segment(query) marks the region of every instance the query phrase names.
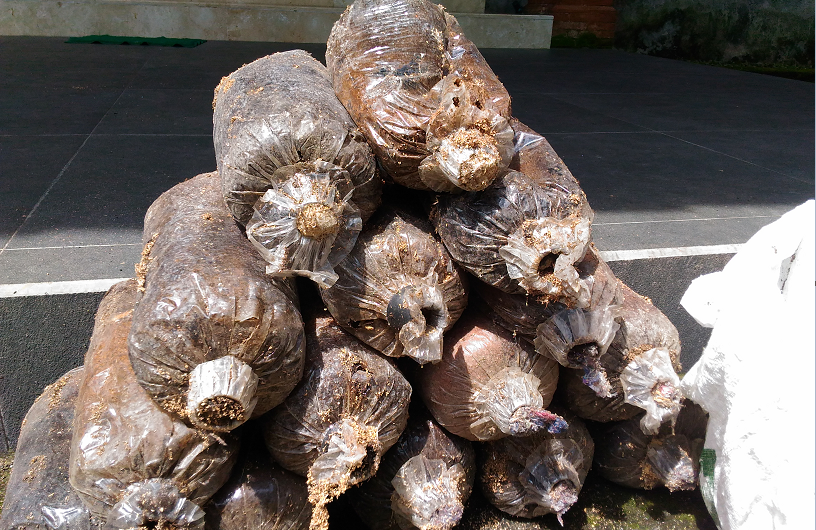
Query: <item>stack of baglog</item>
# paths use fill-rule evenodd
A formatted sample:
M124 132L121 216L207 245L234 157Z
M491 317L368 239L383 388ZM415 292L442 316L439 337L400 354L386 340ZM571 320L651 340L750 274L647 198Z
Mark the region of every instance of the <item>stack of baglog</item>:
M146 212L143 255L133 280L114 285L101 302L85 364L49 387L29 412L21 434L2 519L2 528L327 528L329 502L343 494L370 528L448 529L459 522L476 479L484 496L503 512L519 517L563 516L577 498L593 459L605 478L633 487L694 488L705 413L683 405L676 374L680 347L677 331L661 312L617 279L591 243L592 211L578 183L544 138L512 118L508 93L454 18L426 0L358 0L339 18L328 41L327 68L300 50L263 57L224 78L214 92L214 139L218 171L190 179L165 192ZM608 424L593 441L582 419Z

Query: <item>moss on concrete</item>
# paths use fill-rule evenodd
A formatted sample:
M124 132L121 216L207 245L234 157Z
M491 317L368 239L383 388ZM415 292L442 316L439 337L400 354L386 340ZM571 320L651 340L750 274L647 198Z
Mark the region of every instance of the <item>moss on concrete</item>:
M565 35L553 35L551 39L551 48L612 48L614 43L614 39L608 39L600 38L592 32L584 32L576 37L572 37Z
M565 530L651 530L657 528L661 530L716 530L716 526L707 511L699 491L669 493L665 488L646 491L627 488L615 485L590 472L577 502L563 517ZM529 520L511 517L490 506L476 490L469 502L462 523L457 527L466 530L561 530L560 525L553 514Z
M8 452L4 454L0 454L0 505L1 507L4 501L5 493L9 478L11 474L14 452Z

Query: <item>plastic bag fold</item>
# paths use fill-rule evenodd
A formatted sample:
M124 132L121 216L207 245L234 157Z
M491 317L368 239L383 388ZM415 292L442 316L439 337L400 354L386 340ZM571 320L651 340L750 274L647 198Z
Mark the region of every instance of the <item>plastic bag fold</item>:
M284 403L263 419L264 439L275 460L285 468L307 478L310 501L314 506L310 528L324 528L329 523L325 505L352 486L368 479L376 473L382 456L397 440L405 427L411 394L411 386L390 362L341 329L330 317L307 319L307 359L306 372L301 382Z
M337 95L366 136L386 173L394 182L412 188L440 191L481 190L506 171L513 153L509 95L473 44L463 34L458 22L441 7L425 0L356 0L335 24L327 42L327 63Z
M204 514L201 507L227 480L237 455L238 440L230 434L219 435L189 427L157 406L138 382L128 360L127 339L138 294L136 280L130 280L112 286L100 304L90 345L85 358L85 371L77 399L70 458L70 482L92 514L105 520L109 528L133 528L162 522L172 528L203 528Z
M281 402L295 386L303 371L303 331L301 317L295 305L280 287L287 287L267 276L264 262L227 211L220 193L217 173L198 176L175 186L160 196L148 210L145 220L143 260L139 265L144 292L135 308L129 342L129 356L140 384L163 409L198 427L218 431L231 430L251 417L258 417Z
M391 357L408 356L420 363L434 362L441 358L444 332L451 328L462 313L467 303L467 293L464 279L440 242L433 237L429 224L403 212L388 210L379 215L366 226L355 247L346 259L336 267L340 279L330 288L321 290L322 298L331 314L344 329L382 353Z
M515 341L511 334L480 314L470 310L447 335L442 361L414 370L419 392L430 413L445 429L458 436L475 441L492 440L511 435L524 437L542 429L557 431L565 427L562 418L546 410L555 392L558 380L558 364L550 358L537 354L529 344Z
M303 50L293 50L263 57L242 67L223 79L215 91L213 136L219 173L226 202L235 219L245 226L247 235L268 262L267 272L274 275L303 275L323 285L330 285L336 277L331 268L351 249L363 223L379 207L382 181L377 172L374 157L364 138L335 95L325 67Z
M74 419L74 411L78 390L84 374L82 366L72 370L47 387L35 401L25 416L18 441L10 478L6 486L0 526L5 530L88 530L101 528L104 521L94 518L69 483L69 458Z

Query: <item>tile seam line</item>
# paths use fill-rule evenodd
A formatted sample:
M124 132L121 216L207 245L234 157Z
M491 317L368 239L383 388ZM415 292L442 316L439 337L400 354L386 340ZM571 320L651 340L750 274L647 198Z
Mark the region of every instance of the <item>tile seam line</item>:
M697 133L709 134L714 133L739 133L762 132L813 132L812 129L797 128L795 129L732 129L710 130L651 130L647 129L636 131L594 131L572 132L541 132L540 135L578 135L601 134L651 134L655 133L666 134ZM624 121L619 118L614 118L608 115L600 114L619 121Z
M20 251L41 250L69 249L82 248L107 248L118 247L141 246L143 245L140 243L123 243L119 244L99 244L77 245L52 246L36 247L25 247L7 248L6 252Z
M620 225L643 224L659 223L680 222L710 221L727 220L754 219L776 218L780 216L774 215L758 215L756 216L744 216L724 217L702 218L674 219L655 220L643 221L610 222L593 222L591 226L607 226Z
M807 183L811 183L812 181L800 178L766 167L714 149L686 140L665 132L658 132L662 135L688 144L700 148L713 152L753 166L798 182Z
M134 80L143 69L151 58L147 58L136 72L131 76L126 87L124 87L117 98L100 119L77 150L69 160L63 167L57 176L28 213L23 221L11 236L0 249L0 257L4 252L19 232L27 223L53 188L59 181L78 155L83 149L91 137L99 126L109 114L132 84Z
M131 278L107 278L103 279L16 284L0 284L0 298L53 295L60 294L77 294L99 292L105 292L116 283L130 279ZM742 245L738 244L679 247L608 251L601 251L600 256L607 261L627 261L641 259L698 256L730 254L737 252Z
M629 121L601 112L595 111L584 106L551 96L547 96L562 102L588 111L595 112L603 116L643 129L647 132L656 133L693 146L733 159L773 173L798 182L810 183L810 181L792 176L757 164L723 152L691 142L664 132L658 131L645 126L638 125ZM699 131L690 131L694 133Z

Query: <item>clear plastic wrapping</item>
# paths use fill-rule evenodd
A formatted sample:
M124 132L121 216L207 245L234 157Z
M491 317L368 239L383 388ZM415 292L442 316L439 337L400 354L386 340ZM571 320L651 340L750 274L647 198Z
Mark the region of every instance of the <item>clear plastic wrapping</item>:
M92 514L105 520L108 527L127 529L162 523L167 528L203 528L204 514L201 507L227 480L238 451L237 439L230 434L218 435L189 427L160 409L139 384L128 360L127 340L137 296L137 281L131 280L113 285L100 304L90 345L85 358L85 373L78 393L70 458L70 482Z
M446 530L457 524L472 489L476 471L474 450L468 441L447 433L428 414L412 410L412 414L407 427L397 442L383 457L377 474L370 480L349 492L352 506L367 526L373 530L397 530L417 527L421 530Z
M69 484L68 471L75 402L79 386L83 376L83 367L70 371L45 389L26 414L18 440L11 476L7 485L0 526L5 530L88 530L101 528L103 521L93 518Z
M336 278L331 268L352 248L362 224L379 206L382 182L377 172L374 156L363 137L336 96L325 67L303 50L293 50L264 57L242 67L223 79L215 91L213 136L219 172L227 205L236 219L245 226L247 235L268 262L267 272L274 275L302 275L329 286Z
M306 277L325 287L329 286L338 278L333 269L348 253L354 245L362 227L362 220L358 209L351 199L353 190L345 172L321 161L278 169L277 175L291 169L291 175L284 176L254 204L255 212L246 227L247 236L267 262L267 273L278 276L299 275Z
M515 155L510 172L497 179L482 192L440 197L434 217L437 232L456 262L483 281L505 292L544 295L551 301L562 301L572 306L585 307L589 302L589 288L581 279L574 265L583 258L590 240L593 214L578 183L545 139L513 119L515 134Z
M606 352L599 357L597 373L604 373L609 384L610 395L606 397L601 395L586 382L586 369L562 371L563 384L560 390L571 410L583 418L603 422L628 419L644 410L651 411L644 418L644 431L652 432L662 421L672 421L677 414L680 395L676 373L680 371L680 342L678 332L665 315L647 299L637 294L621 282L615 300L616 321L620 326ZM655 348L662 354L651 353L643 356Z
M213 497L209 504L205 505L206 517L205 530L307 530L311 516L311 505L308 500L308 493L305 479L280 467L271 458L256 432L246 433L242 444L240 461L235 467L232 477Z
M644 432L650 434L655 434L663 421L675 419L680 410L680 404L682 397L679 378L674 371L669 352L663 348L652 348L633 359L621 372L620 379L623 388L625 401L647 411L641 421L641 427Z
M590 243L582 260L574 265L581 283L586 290L585 305L580 308L563 298L559 302L546 295L515 294L504 292L481 282L474 284L478 294L498 317L497 323L528 341L537 344L539 353L551 356L557 360L565 355L556 351L548 351L539 345L540 341L538 337L547 327L540 327L560 312L571 311L575 314L590 311L602 311L616 304L620 282L605 262L599 258L597 249ZM608 317L603 318L608 321Z
M614 276L608 266L599 259L593 249L588 254L586 263L579 265L583 268L590 260L595 262L594 274L588 277L585 283L589 288L590 299L587 308L564 308L556 312L537 326L534 342L537 352L553 358L566 368L580 369L583 373L582 382L600 397L612 397L616 392L601 360L608 350L620 327L620 323L616 319L620 318L619 305L620 283Z
M539 432L527 437L508 437L486 443L480 480L482 492L487 500L497 508L513 516L528 518L554 513L560 522L562 516L576 501L592 462L594 445L589 433L581 420L566 412L562 412L570 425L560 433Z
M515 341L511 334L495 324L488 318L470 310L447 335L442 361L414 370L419 393L434 418L451 433L473 441L492 440L511 435L524 436L542 430L557 431L566 427L563 418L546 410L555 392L558 380L558 364L550 358L537 354L529 344Z
M278 181L272 175L286 175L286 168L296 168L302 163L323 162L315 167L316 172L328 176L345 173L354 192L353 200L365 221L379 206L382 182L377 175L375 160L365 139L335 94L326 68L303 50L292 50L263 57L244 66L223 79L215 90L213 128L214 145L226 203L237 220L245 225L253 215L253 204Z
M323 299L329 311L343 328L382 353L391 357L408 356L420 363L435 362L442 356L443 333L455 323L467 305L467 293L463 278L441 243L434 238L428 223L404 213L388 210L371 221L365 228L352 252L335 268L340 278L331 288L321 290Z
M671 491L692 489L696 488L699 471L699 460L706 434L707 415L698 405L686 400L674 425L666 423L661 426L658 433L652 435L644 434L639 417L611 425L596 439L595 464L603 477L613 482L633 488L651 489L660 486L665 486Z
M405 427L411 394L411 386L390 362L345 332L330 318L307 319L307 366L303 380L282 405L264 418L264 435L267 446L275 459L285 468L307 478L310 502L315 505L310 528L324 530L329 522L325 505L352 486L368 479L376 473L383 453L395 443Z
M438 191L481 190L506 171L513 155L513 133L510 124L510 97L477 49L463 34L458 22L441 7L426 0L356 0L334 25L327 44L327 63L337 95L366 135L388 176L399 184L412 188Z
M251 417L258 417L281 402L295 386L303 371L303 331L301 317L295 305L280 287L290 290L284 283L272 281L265 273L265 263L242 233L224 205L216 172L198 176L175 186L158 198L148 210L145 220L143 260L137 267L144 292L135 309L129 343L130 359L139 382L162 408L198 427L218 431L229 431Z

